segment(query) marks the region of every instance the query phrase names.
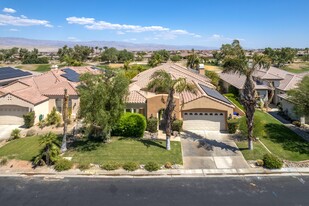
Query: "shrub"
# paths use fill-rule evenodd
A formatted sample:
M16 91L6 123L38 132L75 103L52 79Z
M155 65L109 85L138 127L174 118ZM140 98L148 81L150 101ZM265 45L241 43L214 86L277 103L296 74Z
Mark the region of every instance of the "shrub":
M275 156L271 154L265 154L263 158L264 165L266 168L273 169L280 169L283 165L283 164L282 160Z
M20 132L21 134L21 130L19 129L15 129L13 130L12 131L10 136L10 140L19 139L21 136Z
M59 159L55 164L54 169L59 172L62 171L68 170L72 168L73 167L73 163L70 161L66 159Z
M78 169L80 169L82 171L86 170L90 168L90 164L88 163L82 163L78 165Z
M228 93L232 93L233 94L237 97L239 97L239 90L235 87L231 85L228 87Z
M298 127L301 127L301 122L299 121L293 121L292 124Z
M116 170L120 168L121 166L121 164L113 161L105 163L100 166L102 169L110 171L112 170Z
M228 127L228 132L231 134L235 134L239 126L239 120L237 119L231 119L233 120L229 120L227 121Z
M41 129L43 129L46 125L47 124L45 120L41 120L40 122L39 120L38 127Z
M154 117L150 118L147 120L147 127L146 129L148 132L155 133L158 131L158 119L156 118L152 118Z
M114 130L113 134L118 136L133 137L142 137L146 128L146 120L144 116L140 114L134 113L125 113L120 119Z
M127 170L128 171L134 171L138 169L139 168L139 164L135 162L128 162L123 165L123 169Z
M160 169L160 167L158 163L154 162L148 162L145 166L144 168L148 171L152 172L150 171L156 171Z
M172 131L182 132L180 131L182 131L183 121L181 120L175 120L174 122L173 120L172 127Z
M26 135L27 137L36 135L36 133L37 133L35 129L31 129L27 131Z
M47 125L59 125L61 122L61 115L57 112L55 107L53 107L52 111L47 115L46 122Z
M166 162L164 166L165 168L170 169L172 168L172 163L170 162Z
M33 110L32 112L28 112L28 113L23 115L24 123L25 127L28 128L32 127L34 125L35 117L35 113Z
M0 161L0 166L3 166L7 164L8 163L8 159L6 158L2 158Z
M264 161L260 159L259 159L257 160L256 161L256 165L259 166L264 166Z

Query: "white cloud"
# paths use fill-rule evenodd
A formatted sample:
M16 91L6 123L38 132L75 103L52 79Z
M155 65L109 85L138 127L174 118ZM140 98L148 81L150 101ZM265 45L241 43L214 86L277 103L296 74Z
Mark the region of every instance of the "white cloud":
M13 29L9 29L9 31L16 32L20 30L17 29L11 28Z
M191 36L196 38L200 38L201 36L197 34L189 32L185 30L177 29L178 30L173 30L169 28L161 26L144 26L136 25L124 24L120 24L112 23L104 21L98 21L93 18L79 17L68 17L66 19L69 24L73 24L82 25L87 29L92 30L117 30L116 34L121 35L125 33L126 32L136 33L147 32L155 32L160 33L156 36L166 39L174 39L178 36L180 35L184 35Z
M4 8L2 11L6 13L14 13L17 11L11 8Z
M27 16L23 15L19 16L22 18L25 18L26 20Z
M49 22L49 21L44 20L32 19L26 18L22 18L17 16L13 16L8 14L0 14L0 25L5 25L22 26L32 26L39 25L47 27L53 27Z

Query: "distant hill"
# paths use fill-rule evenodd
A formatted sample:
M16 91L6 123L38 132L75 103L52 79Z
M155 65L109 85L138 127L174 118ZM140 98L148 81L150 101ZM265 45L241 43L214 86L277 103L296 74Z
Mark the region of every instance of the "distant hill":
M175 45L153 44L141 44L125 42L117 41L81 41L77 42L69 41L42 40L20 38L4 37L0 37L0 48L4 48L19 47L31 49L32 48L37 48L41 51L47 51L45 52L53 51L57 51L57 49L66 45L71 47L77 44L87 46L96 47L94 46L103 47L105 46L110 47L114 47L118 49L122 49L133 50L137 51L141 50L145 51L150 50L158 50L162 49L173 50L185 50L194 48L194 49L198 50L217 49L215 48L208 47L189 45L185 45L181 46Z

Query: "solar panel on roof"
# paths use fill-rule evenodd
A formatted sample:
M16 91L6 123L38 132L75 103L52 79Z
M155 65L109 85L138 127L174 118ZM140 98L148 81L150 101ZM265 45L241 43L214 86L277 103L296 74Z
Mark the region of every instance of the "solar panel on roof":
M61 71L63 71L66 73L61 75L61 76L66 78L68 80L72 82L79 82L79 80L80 74L79 74L73 70L68 68L66 68Z
M214 98L222 101L226 103L231 104L228 99L227 99L221 94L216 90L200 84L200 86L206 94Z
M27 76L32 75L32 73L24 71L10 67L3 67L1 68L0 69L0 80L2 80L14 78L23 77Z

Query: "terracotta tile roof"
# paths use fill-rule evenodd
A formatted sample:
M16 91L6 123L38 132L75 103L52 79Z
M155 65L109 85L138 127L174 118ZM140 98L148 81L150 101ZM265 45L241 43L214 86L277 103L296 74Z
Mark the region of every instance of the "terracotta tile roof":
M74 95L78 95L76 89L77 84L69 81L65 78L61 76L64 72L59 69L54 69L50 71L36 76L21 79L3 87L0 87L0 92L4 93L3 95L9 93L30 103L35 105L49 99L49 96L63 95L65 87L68 91L68 94L72 96ZM81 74L87 72L97 73L98 72L90 67L68 67ZM23 87L16 85L18 84L23 84Z
M197 88L197 93L195 94L185 91L180 94L176 94L176 96L179 95L181 103L186 103L201 97L204 96L209 96L201 89L200 85L204 85L210 88L216 88L210 83L210 79L205 76L199 74L189 70L188 69L177 64L171 63L166 63L159 66L142 72L132 79L132 82L129 87L129 92L128 101L131 102L140 102L138 103L146 102L146 99L154 95L155 93L142 91L146 87L150 80L153 73L160 70L163 70L171 74L172 78L176 79L181 78L185 78L187 82L195 84Z
M295 74L287 74L283 80L279 82L281 83L280 84L277 88L284 91L287 91L291 89L296 88L298 83L302 80L302 78Z

